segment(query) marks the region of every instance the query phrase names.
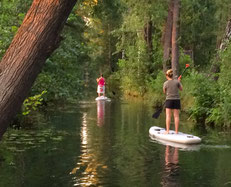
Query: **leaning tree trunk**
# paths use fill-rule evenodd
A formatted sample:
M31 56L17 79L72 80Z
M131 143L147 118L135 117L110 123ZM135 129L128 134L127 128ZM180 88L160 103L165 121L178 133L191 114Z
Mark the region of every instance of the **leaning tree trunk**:
M173 16L173 20L172 37L172 67L174 79L178 77L179 69L179 49L178 45L179 33L179 16L180 4L180 0L174 0Z
M23 22L2 60L0 64L0 100L0 139L6 130L8 125L14 116L18 112L32 85L40 71L45 61L58 46L60 39L60 33L71 11L77 0L34 0Z
M163 37L163 69L164 73L166 72L167 68L167 63L172 61L171 60L170 55L171 57L171 48L172 42L171 44L172 37L172 33L173 17L173 0L170 0L169 4L168 13L167 21L166 22L164 31L163 35L162 39Z

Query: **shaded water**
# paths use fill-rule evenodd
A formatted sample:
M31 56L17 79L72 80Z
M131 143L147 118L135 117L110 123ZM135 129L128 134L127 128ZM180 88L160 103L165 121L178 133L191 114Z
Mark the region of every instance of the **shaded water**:
M174 186L231 186L231 139L230 132L219 132L215 130L203 130L194 128L191 122L187 121L187 118L181 115L182 119L180 126L180 131L200 136L203 140L202 144L194 147L174 147L150 139L148 132L149 128L154 125L164 127L164 112L157 121L151 118L153 110L142 103L96 102L88 102L84 101L73 106L69 106L51 111L47 114L48 118L46 124L39 124L37 130L30 130L22 132L17 132L9 130L5 135L0 150L0 186L95 186L137 186L141 187L156 186L165 186L169 187Z

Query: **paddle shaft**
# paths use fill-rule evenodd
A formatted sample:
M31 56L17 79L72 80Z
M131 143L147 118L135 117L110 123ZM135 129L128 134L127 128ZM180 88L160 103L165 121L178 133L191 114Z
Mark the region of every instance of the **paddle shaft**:
M182 76L186 70L189 66L186 66L183 71L182 74L177 78L180 79L181 79Z

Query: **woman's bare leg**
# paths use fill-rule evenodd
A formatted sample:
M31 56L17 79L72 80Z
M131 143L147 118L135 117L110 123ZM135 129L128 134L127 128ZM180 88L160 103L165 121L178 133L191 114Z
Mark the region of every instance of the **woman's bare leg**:
M170 129L171 118L171 114L172 110L168 108L166 108L166 134L168 134Z
M179 123L179 110L178 109L174 109L173 112L174 112L174 116L175 128L175 133L177 134L178 133Z

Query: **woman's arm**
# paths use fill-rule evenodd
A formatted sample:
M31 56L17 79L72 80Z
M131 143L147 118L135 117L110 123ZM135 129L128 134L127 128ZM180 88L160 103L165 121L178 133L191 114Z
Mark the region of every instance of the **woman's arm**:
M163 93L166 94L166 81L163 86Z
M182 91L183 89L183 87L179 79L179 90Z

